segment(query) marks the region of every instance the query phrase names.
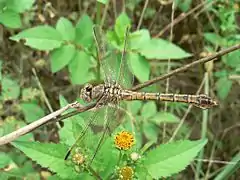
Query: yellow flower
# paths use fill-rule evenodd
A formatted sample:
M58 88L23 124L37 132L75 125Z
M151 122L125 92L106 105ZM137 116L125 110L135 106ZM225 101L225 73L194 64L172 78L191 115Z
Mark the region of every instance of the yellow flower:
M122 180L131 180L133 176L134 171L133 170L130 166L127 166L120 168L119 173L119 178Z
M115 146L120 149L127 150L129 149L133 146L134 142L134 136L130 133L126 131L121 131L123 132L119 132L115 137Z

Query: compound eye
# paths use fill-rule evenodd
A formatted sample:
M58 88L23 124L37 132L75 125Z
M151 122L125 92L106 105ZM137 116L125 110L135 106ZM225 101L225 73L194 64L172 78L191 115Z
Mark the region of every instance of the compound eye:
M85 88L87 92L91 92L92 88L92 86L90 84L89 86L85 86L87 87Z

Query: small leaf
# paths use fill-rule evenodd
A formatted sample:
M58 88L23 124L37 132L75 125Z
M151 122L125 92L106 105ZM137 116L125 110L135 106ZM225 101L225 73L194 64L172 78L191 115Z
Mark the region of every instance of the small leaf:
M82 15L78 22L76 26L76 38L75 42L77 42L79 44L84 46L85 47L90 47L93 42L93 23L90 17L86 15Z
M43 25L45 26L39 26L25 30L14 36L10 37L10 39L16 41L25 40L25 45L26 45L39 50L51 50L60 47L63 41L62 40L61 34L56 30L53 28L49 26Z
M57 22L56 28L59 32L61 35L63 40L73 41L75 38L75 29L72 24L69 20L63 17L61 17Z
M131 22L129 18L125 12L124 12L120 14L116 20L116 22L114 28L115 31L117 35L120 39L123 39L126 31L126 28L131 25Z
M71 61L69 65L69 69L71 80L73 84L82 84L88 82L89 78L88 73L90 66L90 56L86 54L86 53L82 51L78 51Z
M60 144L56 144L48 143L50 144L35 142L26 142L16 141L11 144L23 152L34 161L35 161L43 167L48 168L52 171L57 173L60 177L66 179L70 179L80 177L71 166L66 165L64 161L64 157L67 151L67 147L64 145Z
M21 21L20 16L18 13L11 10L6 10L2 12L0 12L0 23L7 27L12 28L20 28L22 25Z
M20 93L20 88L16 81L11 79L7 77L3 77L1 84L2 84L2 94L1 94L3 99L5 100L9 100L16 99L19 97Z
M161 39L151 39L151 40L142 44L141 45L138 50L139 53L149 59L171 59L178 59L190 57L191 55L183 50L179 47L175 45L168 41Z
M228 95L231 89L232 85L232 81L230 80L226 77L223 77L219 79L218 80L216 84L217 88L217 92L218 96L221 100L224 100Z
M27 10L31 9L31 6L32 8L34 2L36 1L34 0L20 0L22 1L16 0L8 0L6 1L7 5L6 3L7 8L8 8L16 12L21 13L22 13Z
M136 50L142 47L143 45L144 44L149 42L151 38L150 37L149 31L146 29L141 29L141 30L133 32L134 33L131 33L129 41L130 47L132 50Z
M157 108L155 102L151 101L148 102L143 105L142 111L141 113L144 118L146 118L146 119L155 115L157 111Z
M140 56L137 54L133 53L129 53L129 58L128 60L130 61L129 66L130 64L130 69L135 76L142 82L149 80L150 70L150 66L148 62L144 57Z
M150 151L146 154L145 159L143 163L148 171L148 172L154 179L158 179L162 177L168 177L185 169L187 165L189 165L192 160L196 157L199 152L204 146L207 142L207 140L200 140L196 141L182 140L184 141L179 141L161 145L157 147L157 148Z
M165 112L159 112L150 120L152 121L156 123L156 124L165 123L178 123L180 120L178 117L171 113Z
M204 35L205 39L211 43L211 44L219 46L225 46L226 43L224 39L219 35L215 33L204 33Z
M32 103L22 103L21 106L21 108L23 112L25 119L28 122L32 122L44 116L45 115L44 111L41 107L36 104Z
M70 62L74 56L76 52L76 51L73 45L69 44L67 45L65 45L59 48L54 50L50 53L51 63L51 71L54 73L60 70L70 63Z

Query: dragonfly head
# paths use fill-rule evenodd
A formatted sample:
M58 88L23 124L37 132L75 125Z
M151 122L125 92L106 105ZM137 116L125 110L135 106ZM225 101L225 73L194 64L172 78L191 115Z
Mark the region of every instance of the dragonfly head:
M88 103L92 101L92 95L93 85L88 83L87 84L86 83L82 89L81 88L80 98L84 100L83 101L87 102Z

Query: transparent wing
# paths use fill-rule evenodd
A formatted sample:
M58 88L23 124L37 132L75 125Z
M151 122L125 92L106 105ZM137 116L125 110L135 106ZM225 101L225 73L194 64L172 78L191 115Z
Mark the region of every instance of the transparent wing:
M116 57L114 57L114 52L112 46L108 43L107 42L106 38L101 28L97 25L96 24L93 28L94 38L96 43L97 51L97 55L98 61L100 65L104 75L104 79L105 83L114 83L116 80L116 72L114 71L115 69Z
M131 88L133 84L134 77L130 70L130 67L128 62L130 61L129 59L130 57L128 51L130 51L128 40L129 38L129 33L130 29L129 25L126 29L124 37L123 46L122 51L121 49L120 57L118 54L119 62L120 62L119 69L117 77L117 83L121 85L125 88Z

